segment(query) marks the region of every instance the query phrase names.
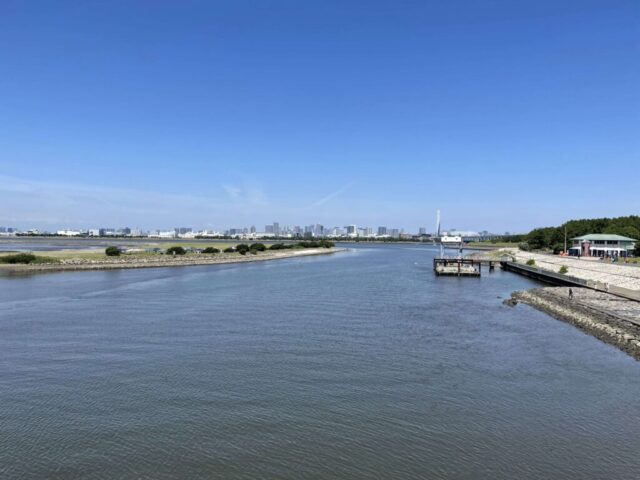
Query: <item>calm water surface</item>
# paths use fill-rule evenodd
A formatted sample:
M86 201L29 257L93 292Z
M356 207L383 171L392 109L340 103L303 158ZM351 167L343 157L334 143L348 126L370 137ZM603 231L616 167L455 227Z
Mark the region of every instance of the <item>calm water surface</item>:
M572 327L524 306L509 309L500 302L513 290L534 286L528 279L498 271L479 279L434 278L431 268L433 252L422 246L361 247L349 253L246 265L45 274L0 279L0 478L5 479L302 479L545 479L638 479L640 475L640 363Z

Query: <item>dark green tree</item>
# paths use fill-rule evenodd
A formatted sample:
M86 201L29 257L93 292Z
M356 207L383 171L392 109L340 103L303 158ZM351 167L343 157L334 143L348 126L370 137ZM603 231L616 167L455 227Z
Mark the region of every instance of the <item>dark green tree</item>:
M105 249L105 254L108 256L119 256L121 253L118 247L112 246L110 246Z
M246 255L246 254L249 250L249 246L246 244L237 244L235 248L236 252L240 253L242 255Z
M171 255L184 255L186 254L186 250L181 246L172 246L166 250L166 254Z
M568 240L584 235L591 234L607 233L620 235L638 240L640 240L640 216L634 215L623 217L570 220L557 227L537 228L528 233L525 238L531 249L550 249L555 247L560 244L564 245L565 227Z

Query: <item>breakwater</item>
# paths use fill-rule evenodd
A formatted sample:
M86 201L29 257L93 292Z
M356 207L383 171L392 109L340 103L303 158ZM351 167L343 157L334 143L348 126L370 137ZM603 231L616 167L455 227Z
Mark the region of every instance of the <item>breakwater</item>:
M640 361L640 303L618 297L605 293L584 288L570 287L544 287L530 290L520 291L513 293L511 299L504 302L512 305L519 302L529 305L550 315L557 319L567 322L605 342L615 346ZM573 291L573 298L569 298L569 288Z
M640 292L637 288L640 269L633 266L613 265L596 261L581 260L564 257L509 250L494 251L492 258L503 256L501 263L502 269L554 286L515 292L505 303L511 305L521 302L527 304L556 318L571 324L606 343L613 345L640 361ZM569 298L569 288L573 290L574 298ZM531 265L525 265L528 261L533 261Z

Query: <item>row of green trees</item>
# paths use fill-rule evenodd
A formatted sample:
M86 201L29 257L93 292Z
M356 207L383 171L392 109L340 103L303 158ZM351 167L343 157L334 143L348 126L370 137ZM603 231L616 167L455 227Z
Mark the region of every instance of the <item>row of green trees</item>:
M281 243L272 244L269 248L271 250L294 249L297 248L331 248L335 246L334 242L324 239L316 241L304 241L295 243L291 243L287 244Z
M286 244L280 243L273 244L268 247L261 243L254 243L250 245L244 244L240 244L236 245L235 249L231 248L225 249L225 252L230 251L234 251L244 255L248 253L256 254L263 251L270 250L279 250L301 248L332 248L335 244L332 242L324 239L319 241L306 241Z
M576 237L588 234L595 234L604 233L621 235L638 240L640 240L640 216L627 216L624 217L571 220L557 227L552 227L536 228L522 238L521 248L533 250L542 249L550 249L557 253L564 249L565 228L570 247L570 239ZM635 255L640 255L640 242L637 242Z
M232 253L236 252L246 256L247 253L256 254L267 250L277 250L299 248L330 248L334 246L333 242L324 239L319 241L306 241L288 244L280 243L273 244L268 247L262 243L253 243L249 245L243 243L239 244L234 247L228 247L224 249L224 253ZM173 246L166 249L165 253L168 255L184 255L188 252L181 246ZM105 254L108 256L118 256L122 253L119 248L114 246L106 247ZM207 247L201 252L205 254L213 254L220 253L220 249L213 247Z

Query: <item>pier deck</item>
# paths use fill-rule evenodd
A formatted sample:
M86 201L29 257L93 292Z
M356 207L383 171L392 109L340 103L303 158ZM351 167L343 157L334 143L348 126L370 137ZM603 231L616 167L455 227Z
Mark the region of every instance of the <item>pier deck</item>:
M454 259L444 258L434 258L433 263L435 274L439 276L480 277L482 268L482 261L471 259L458 258ZM493 269L493 265L490 265L490 269Z

